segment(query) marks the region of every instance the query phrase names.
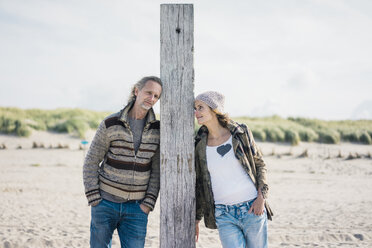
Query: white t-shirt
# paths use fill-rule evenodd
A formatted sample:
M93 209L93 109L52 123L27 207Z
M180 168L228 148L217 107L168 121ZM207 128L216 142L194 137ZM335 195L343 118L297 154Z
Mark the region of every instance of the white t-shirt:
M243 168L241 164L234 154L232 143L232 136L224 144L217 146L207 146L206 151L208 168L211 178L212 187L215 203L216 204L234 205L235 204L253 199L257 197L257 191L255 186L250 178Z

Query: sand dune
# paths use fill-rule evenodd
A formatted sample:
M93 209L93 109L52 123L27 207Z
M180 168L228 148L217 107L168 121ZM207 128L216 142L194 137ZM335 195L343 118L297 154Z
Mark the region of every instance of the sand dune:
M269 247L372 247L372 160L367 155L372 153L372 146L349 144L334 145L304 144L294 147L269 143L260 143L268 168L268 176L270 187L269 201L275 213L274 221L269 222ZM79 150L80 140L67 135L35 132L29 139L4 135L0 135L0 144L5 144L8 149L0 150L1 165L0 182L0 247L89 247L89 238L90 209L85 199L82 178L82 166L85 150ZM146 247L159 247L159 203L150 215ZM220 247L217 230L202 228L197 247ZM63 145L68 145L68 149L52 149L44 148L32 149L33 142L43 143L45 147ZM113 247L121 247L116 232L113 241ZM349 160L345 159L350 153L361 158ZM308 157L298 158L307 149ZM340 152L343 158L337 158ZM16 148L22 145L22 149Z

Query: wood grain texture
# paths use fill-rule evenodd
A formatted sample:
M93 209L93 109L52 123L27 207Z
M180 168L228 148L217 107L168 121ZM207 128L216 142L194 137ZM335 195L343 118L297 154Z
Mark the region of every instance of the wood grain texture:
M194 112L193 108L194 100L193 39L194 26L193 19L193 4L161 4L161 63L160 74L163 84L163 90L161 100L161 145L160 149L161 155L161 182L160 247L195 247L195 181L194 158Z

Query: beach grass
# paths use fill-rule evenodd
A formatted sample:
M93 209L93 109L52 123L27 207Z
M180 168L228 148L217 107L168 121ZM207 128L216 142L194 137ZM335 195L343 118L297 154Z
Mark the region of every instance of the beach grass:
M240 123L245 123L252 131L254 138L259 141L280 142L288 143L292 145L296 145L300 142L315 142L331 144L336 144L342 142L348 142L364 144L368 145L372 144L372 120L351 120L329 121L315 119L299 118L283 118L279 116L271 116L258 118L248 117L236 117L231 119ZM101 121L111 113L107 112L102 112L80 109L68 109L64 108L52 110L30 109L24 109L9 107L0 107L0 132L20 136L27 137L31 134L32 130L45 130L71 134L83 138L87 130L92 129L96 129ZM200 126L195 122L196 131Z
M27 137L31 134L32 130L45 130L71 134L83 138L87 130L92 129L96 129L105 116L109 115L109 112L101 112L79 109L58 109L52 110L30 109L24 109L9 107L0 107L0 133L13 134L19 136Z
M336 144L341 142L348 142L372 145L371 139L372 131L372 120L352 120L328 121L315 119L297 118L282 118L278 116L270 116L272 117L257 118L241 117L232 119L238 122L247 124L250 127L255 138L260 141L283 142L287 142L293 145L297 145L300 141L305 142L315 142L331 144Z

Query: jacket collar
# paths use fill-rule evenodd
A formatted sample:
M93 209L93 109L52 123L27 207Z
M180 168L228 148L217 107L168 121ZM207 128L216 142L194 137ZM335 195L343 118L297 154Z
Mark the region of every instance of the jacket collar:
M227 125L227 127L232 135L233 136L238 133L241 134L245 133L244 132L244 130L237 122L230 120Z
M128 117L129 113L129 112L132 108L134 106L135 100L130 102L121 110L121 112L119 118L119 120L125 123L129 123ZM146 124L156 121L156 117L154 112L152 107L148 112L145 118L146 118Z

